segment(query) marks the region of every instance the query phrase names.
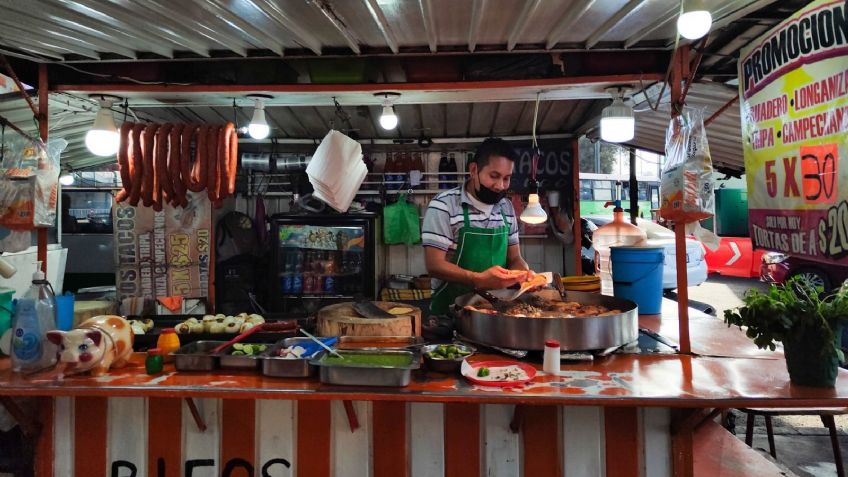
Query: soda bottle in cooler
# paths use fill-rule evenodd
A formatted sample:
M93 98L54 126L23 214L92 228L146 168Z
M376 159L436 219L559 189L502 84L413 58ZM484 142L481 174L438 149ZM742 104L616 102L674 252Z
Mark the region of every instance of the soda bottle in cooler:
M292 273L284 273L281 278L281 290L283 294L288 294L292 293Z
M314 290L315 278L314 273L308 272L303 275L303 294L315 294Z
M296 249L294 252L294 264L293 271L297 274L301 274L304 270L304 251L301 249Z

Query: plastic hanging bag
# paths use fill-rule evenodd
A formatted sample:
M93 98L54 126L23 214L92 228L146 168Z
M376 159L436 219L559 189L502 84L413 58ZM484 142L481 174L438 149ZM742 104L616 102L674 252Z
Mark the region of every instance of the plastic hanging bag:
M36 227L51 227L55 225L58 194L58 179L60 171L60 154L67 146L67 141L60 138L49 140L46 145L40 140L31 141L23 137L14 137L5 145L3 161L0 165L0 224L10 229L30 230Z
M383 212L384 225L383 228L383 239L385 244L403 244L410 245L419 243L421 238L419 215L418 207L413 203L406 201L406 195L401 194L396 202L385 206Z
M684 224L698 221L714 215L713 168L701 110L684 109L683 113L671 120L667 130L665 151L667 157L666 164L662 172L660 192L661 198L660 214L666 220Z

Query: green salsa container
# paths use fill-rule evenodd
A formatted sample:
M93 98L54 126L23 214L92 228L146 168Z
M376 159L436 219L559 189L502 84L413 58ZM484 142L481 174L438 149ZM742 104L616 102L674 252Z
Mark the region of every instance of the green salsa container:
M411 379L411 371L420 367L420 354L412 351L398 350L351 350L339 352L342 358L329 354L324 354L311 362L320 368L320 379L322 383L328 384L362 386L377 386L400 387L407 386Z

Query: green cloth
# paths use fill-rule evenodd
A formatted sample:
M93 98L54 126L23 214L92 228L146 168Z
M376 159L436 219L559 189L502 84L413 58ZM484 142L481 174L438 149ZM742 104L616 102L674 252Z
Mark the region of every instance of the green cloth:
M481 272L495 265L505 267L507 263L508 240L510 228L506 216L502 211L503 227L487 228L472 227L470 223L467 205L463 204L463 216L464 224L459 233L455 258L455 264L461 268L475 272ZM431 314L442 315L446 314L456 298L474 290L471 286L459 283L444 282L433 294L430 307Z
M420 222L418 209L416 205L407 201L405 195L401 194L396 202L385 206L383 212L383 240L385 244L402 244L411 245L421 242Z

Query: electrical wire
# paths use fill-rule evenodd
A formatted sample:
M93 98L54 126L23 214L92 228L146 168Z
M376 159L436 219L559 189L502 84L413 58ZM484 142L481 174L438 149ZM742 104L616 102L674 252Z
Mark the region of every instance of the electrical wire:
M101 78L120 79L129 82L142 85L162 85L185 86L189 86L197 83L181 83L175 82L153 81L144 81L125 76L120 75L97 73L85 70L69 64L60 62L50 62L50 63L68 68L83 74Z

